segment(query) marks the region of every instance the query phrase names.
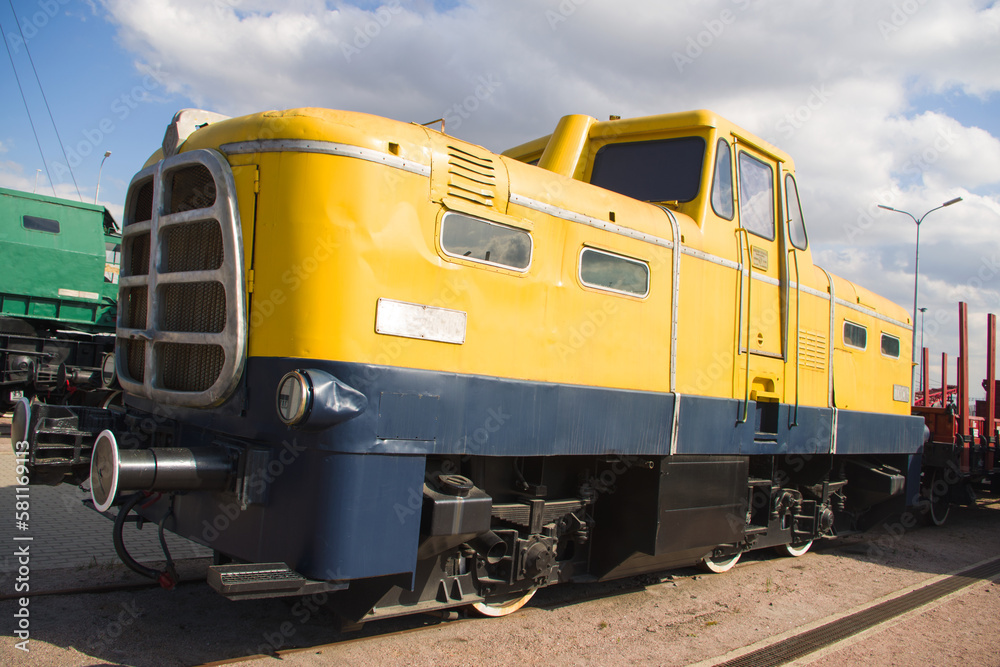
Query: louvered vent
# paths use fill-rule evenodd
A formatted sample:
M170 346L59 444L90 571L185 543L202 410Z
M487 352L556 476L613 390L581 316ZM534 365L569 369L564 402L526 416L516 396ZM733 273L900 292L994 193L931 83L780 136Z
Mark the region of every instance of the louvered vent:
M485 155L477 155L449 145L448 150L448 195L468 200L485 206L494 207L497 190L497 182L496 169L493 159Z
M827 349L826 338L824 335L818 333L805 330L801 330L799 334L799 363L800 367L822 371L826 371L828 353Z
M126 205L118 330L117 365L124 390L163 403L193 407L209 407L224 401L236 386L245 360L246 326L242 241L233 176L224 158L213 150L199 150L173 156L138 174L131 184Z

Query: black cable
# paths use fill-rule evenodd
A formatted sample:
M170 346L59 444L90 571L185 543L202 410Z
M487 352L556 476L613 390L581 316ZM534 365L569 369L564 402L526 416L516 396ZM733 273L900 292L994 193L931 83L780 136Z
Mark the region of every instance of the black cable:
M138 574L157 580L161 572L138 563L128 552L124 544L123 531L128 515L145 496L142 492L137 492L128 498L120 508L114 523L113 534L113 540L116 553L125 565Z
M53 196L57 196L54 186L47 164L31 114L16 68L9 45L5 37L3 39L19 90L24 104L37 146L39 150L45 169L46 175L53 192ZM0 36L7 34L2 28L2 23L0 23ZM17 22L17 18L15 14L15 23Z
M54 129L68 169L70 173L80 201L84 202L78 186L63 143L60 136L36 69L20 24L17 20L17 16L12 4L12 0L7 1L15 18L15 22L18 26L19 32L27 55L52 124Z
M173 589L178 581L175 565L170 556L164 536L164 524L166 520L172 513L172 508L159 523L159 539L166 558L166 568L161 571L143 565L134 559L128 552L124 544L123 531L128 515L139 502L147 498L147 493L137 492L128 498L120 508L114 524L113 533L113 540L116 553L125 565L135 572L156 581L164 588Z

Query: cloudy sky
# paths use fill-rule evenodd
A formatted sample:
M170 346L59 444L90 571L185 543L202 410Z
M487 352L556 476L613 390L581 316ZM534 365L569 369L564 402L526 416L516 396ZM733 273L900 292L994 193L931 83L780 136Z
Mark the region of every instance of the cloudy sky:
M321 106L370 112L406 121L426 122L445 116L449 133L499 151L551 131L562 114L627 117L709 107L781 147L795 158L813 252L820 265L912 308L915 226L909 217L875 208L879 202L919 215L957 196L965 201L931 214L921 227L920 302L926 308L925 342L938 360L941 351L957 356L957 301L970 302L973 394L985 369L985 312L1000 312L1000 7L984 0L693 0L670 2L647 0L403 0L342 2L334 0L17 0L0 7L0 23L11 59L0 66L0 185L93 201L102 157L110 150L101 178L100 200L120 218L127 182L159 141L175 110L193 106L233 115L275 108Z

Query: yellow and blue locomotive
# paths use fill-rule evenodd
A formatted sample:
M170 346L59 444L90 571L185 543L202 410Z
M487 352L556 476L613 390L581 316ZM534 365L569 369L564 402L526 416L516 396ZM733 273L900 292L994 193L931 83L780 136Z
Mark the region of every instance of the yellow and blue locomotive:
M913 502L919 489L923 420L910 416L911 322L904 309L813 264L790 156L709 111L601 121L580 114L563 118L552 133L499 155L424 126L355 113L307 108L230 119L192 110L178 113L160 149L131 182L125 208L116 354L125 407L81 412L79 429L94 435L90 484L96 508L142 515L217 551L209 582L230 598L294 595L322 586L343 614L357 621L468 604L488 615L513 612L540 587L563 581L607 579L697 563L717 572L730 568L744 551L769 547L800 556L815 539L858 528L881 511ZM42 405L22 402L15 417L14 438L34 442Z

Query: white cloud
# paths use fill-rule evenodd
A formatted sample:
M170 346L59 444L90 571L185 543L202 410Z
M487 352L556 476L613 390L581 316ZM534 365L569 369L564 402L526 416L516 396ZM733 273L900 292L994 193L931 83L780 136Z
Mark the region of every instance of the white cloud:
M780 146L795 158L801 194L815 254L834 271L906 305L912 302L912 220L874 207L879 202L921 213L957 195L968 201L932 215L923 228L921 274L927 281L925 305L950 313L958 296L971 300L974 318L1000 305L991 301L991 287L969 288L970 270L1000 253L1000 139L979 128L963 125L959 116L913 108L913 100L928 94L989 97L1000 89L1000 5L977 0L900 0L824 2L820 0L691 0L687 2L563 0L469 0L450 11L436 12L429 3L391 0L382 5L266 0L103 0L123 44L143 65L166 73L167 91L185 95L200 106L229 114L308 105L352 109L420 123L447 115L449 132L498 151L551 131L560 116L571 113L634 116L709 107ZM955 332L942 326L934 345L956 353ZM465 102L485 80L493 83L489 94L468 110Z

